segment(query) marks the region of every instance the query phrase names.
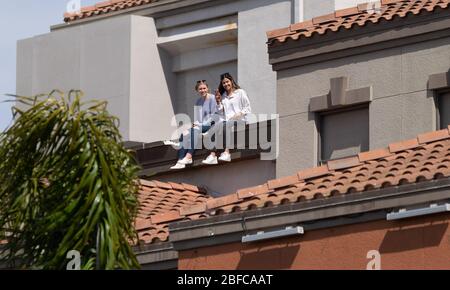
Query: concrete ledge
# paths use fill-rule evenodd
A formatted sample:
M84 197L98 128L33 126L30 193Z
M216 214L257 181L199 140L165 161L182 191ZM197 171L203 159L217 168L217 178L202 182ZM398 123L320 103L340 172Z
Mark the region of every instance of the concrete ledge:
M141 170L138 174L142 177L153 177L171 172L170 167L174 165L178 159L178 151L171 146L166 146L162 141L153 143L125 142L126 147L133 151L137 163L141 166ZM277 122L273 119L272 121L262 122L254 124L247 124L244 131L235 131L234 146L235 150L231 150L232 162L237 162L250 159L255 159L260 158L262 152L270 152L270 142L261 143L255 144L250 141L250 136L254 136L258 140L262 130L266 130L266 135L268 140L272 140L277 137L272 135L272 122ZM198 149L194 156L194 163L185 169L176 171L179 172L205 167L201 162L209 155L210 151L206 149ZM238 140L237 136L245 136L245 142L246 143L238 142L243 140ZM262 148L269 148L268 151Z
M428 89L433 90L441 89L445 89L450 88L450 71L445 73L434 74L429 76L428 87Z

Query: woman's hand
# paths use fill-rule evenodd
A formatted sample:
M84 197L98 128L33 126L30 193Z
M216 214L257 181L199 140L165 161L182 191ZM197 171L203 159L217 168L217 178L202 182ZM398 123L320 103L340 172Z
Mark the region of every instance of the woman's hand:
M230 119L235 120L239 120L245 115L241 112L236 114Z

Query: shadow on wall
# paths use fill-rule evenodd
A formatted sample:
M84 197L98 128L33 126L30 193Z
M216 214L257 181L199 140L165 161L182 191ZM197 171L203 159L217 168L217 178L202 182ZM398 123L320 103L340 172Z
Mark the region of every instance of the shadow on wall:
M412 228L388 231L385 236L380 247L380 252L381 254L407 251L439 246L448 228L448 223L444 223L440 224L430 225Z
M281 270L286 269L290 269L300 249L300 245L288 245L285 247L279 247L267 249L263 249L260 247L254 250L244 250L240 252L241 256L239 263L236 270L270 270L277 269Z

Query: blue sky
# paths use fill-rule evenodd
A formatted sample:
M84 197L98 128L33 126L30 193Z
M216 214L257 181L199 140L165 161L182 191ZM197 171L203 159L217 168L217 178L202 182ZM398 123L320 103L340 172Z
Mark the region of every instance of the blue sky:
M9 1L1 0L2 6L0 13L0 112L0 132L11 122L11 115L10 104L1 103L6 99L5 93L15 94L16 72L16 44L17 40L31 37L49 32L51 25L58 24L63 22L63 15L66 10L67 4L70 0L19 0ZM99 0L80 0L82 6L90 5L97 2L102 2Z

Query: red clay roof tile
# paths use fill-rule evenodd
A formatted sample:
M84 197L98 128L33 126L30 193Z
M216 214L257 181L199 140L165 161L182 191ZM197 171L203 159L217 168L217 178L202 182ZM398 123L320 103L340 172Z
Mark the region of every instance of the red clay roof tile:
M180 209L180 215L185 216L193 215L196 214L203 213L207 210L205 201L204 203L201 203L189 206L184 207Z
M265 184L263 185L257 186L255 187L238 190L237 195L239 199L242 199L251 197L259 195L264 193L268 193L269 191L267 184Z
M296 175L269 181L262 185L255 187L241 190L230 195L218 198L212 198L206 195L190 191L181 191L178 184L171 184L172 190L156 187L142 187L140 196L141 206L139 217L136 221L136 228L139 234L139 239L147 243L151 243L168 240L168 228L167 223L181 219L192 220L218 215L292 203L297 203L311 200L327 198L334 196L368 191L384 187L389 187L441 178L450 177L450 135L448 129L419 135L414 139L388 145L389 149L381 149L360 153L358 156L331 161L326 165L301 171ZM167 185L159 182L144 182L150 184ZM183 188L190 187L183 184ZM424 142L419 143L419 139Z
M414 148L420 145L419 144L418 140L416 138L408 140L394 143L393 143L389 145L389 149L391 153L395 153L406 150Z
M151 222L154 224L158 224L176 221L177 220L183 219L183 218L178 210L171 210L171 211L155 215L151 216Z
M304 180L312 178L318 177L329 174L328 166L324 165L322 166L308 169L298 172L298 176L299 180Z
M140 240L146 243L163 242L168 240L168 230L167 223L185 219L186 217L180 214L181 208L191 206L198 204L202 204L206 205L206 202L213 198L205 194L204 190L195 186L170 182L170 183L155 181L140 180L140 188L138 198L140 205L135 224ZM189 191L185 189L196 189L198 192Z
M402 18L408 15L418 15L424 11L432 12L437 8L446 9L450 8L450 0L384 0L378 3L379 7L373 4L375 2L360 4L356 7L354 7L338 10L333 13L313 18L312 21L303 22L292 25L284 29L277 29L275 34L271 31L267 32L269 46L283 43L289 40L296 40L309 38L316 34L322 35L330 31L337 32L341 30L341 28L350 29L356 25L363 26L370 22L377 23L382 19L390 21L397 16Z
M185 190L198 193L203 193L206 191L203 188L188 184L184 183L182 185L184 186Z
M361 162L366 162L364 161L374 160L387 157L391 155L393 155L392 154L389 149L385 148L382 149L374 150L366 152L361 153L358 155L360 163Z
M271 189L275 189L280 188L291 185L300 181L297 175L292 175L294 176L290 176L268 181L268 188Z
M419 182L439 178L450 177L450 135L443 139L432 141L422 144L417 141L419 137L430 140L437 139L433 136L443 137L444 133L438 132L426 133L411 140L395 143L388 146L393 150L385 149L379 149L359 154L359 156L330 161L328 165L299 172L296 179L292 176L270 181L266 184L271 188L271 184L275 185L272 191L254 196L249 196L242 199L237 198L236 194L218 199L213 199L208 202L214 210L204 214L211 216L250 210L282 204L303 202L303 201L327 198L334 196L369 191L375 189ZM306 178L307 182L298 182ZM277 186L282 184L282 188Z
M418 136L418 140L419 144L427 143L440 140L449 138L449 130L447 129L443 129L445 130L436 131L423 134L422 134Z
M157 181L153 181L153 182L157 188L158 187L164 189L172 189L172 186L168 183Z
M335 11L335 17L342 17L354 15L360 13L358 7L350 7L352 8L348 8Z
M73 22L77 20L83 19L113 12L118 11L124 10L139 6L143 6L149 4L160 1L161 0L109 0L111 1L106 1L98 3L94 5L82 7L80 12L76 13L64 13L64 22Z
M206 204L207 205L207 209L213 209L236 203L240 200L237 193L233 194L232 194L225 196L208 200Z
M346 158L334 160L328 162L328 168L331 172L331 170L336 170L343 169L356 166L360 164L359 158L357 157L348 157L350 158Z

